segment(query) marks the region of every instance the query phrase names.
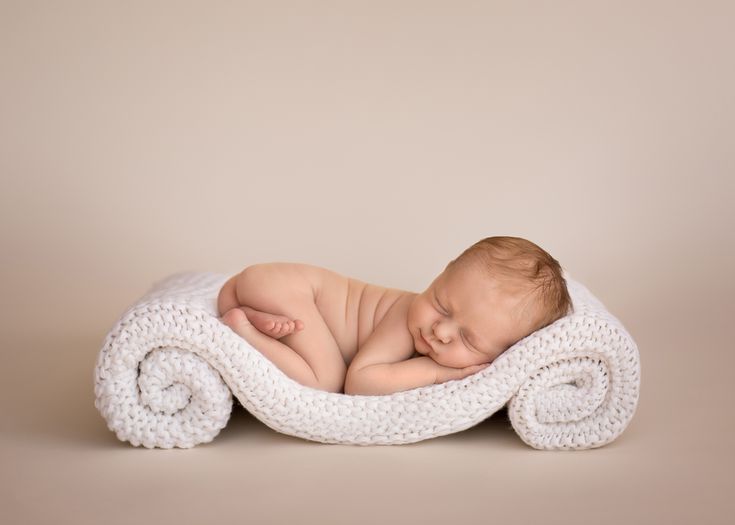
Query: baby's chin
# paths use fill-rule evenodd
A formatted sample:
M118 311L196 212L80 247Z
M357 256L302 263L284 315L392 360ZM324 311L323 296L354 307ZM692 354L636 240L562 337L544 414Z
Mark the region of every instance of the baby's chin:
M438 364L446 366L442 363L436 359L436 357L431 350L424 350L417 345L414 346L416 352L421 355L427 357L431 359Z
M418 354L419 354L423 356L431 357L426 351L420 348L420 346L416 345L415 344L414 349Z

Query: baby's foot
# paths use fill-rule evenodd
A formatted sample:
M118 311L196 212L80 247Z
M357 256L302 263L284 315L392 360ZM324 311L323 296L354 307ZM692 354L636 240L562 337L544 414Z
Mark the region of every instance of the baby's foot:
M243 306L239 308L244 312L251 323L261 332L275 339L279 339L294 332L303 329L304 325L302 321L298 320L291 320L286 317L256 310L250 307Z
M255 347L258 343L257 338L260 333L251 323L244 312L239 308L232 308L222 315L222 321L236 333Z

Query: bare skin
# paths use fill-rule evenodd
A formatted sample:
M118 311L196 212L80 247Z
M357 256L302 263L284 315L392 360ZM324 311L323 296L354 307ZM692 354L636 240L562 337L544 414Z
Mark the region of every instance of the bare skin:
M472 270L443 272L422 294L377 286L343 276L319 267L287 263L267 263L249 267L226 283L218 296L218 308L225 324L268 358L290 377L304 385L328 391L372 395L384 394L465 377L483 369L508 346L525 335L524 328L509 313L517 305L517 299L505 293L498 283L481 280Z
M293 320L283 316L259 311L247 306L243 306L238 308L243 311L247 320L257 329L264 334L275 339L279 339L296 331L302 330L304 325L302 321L297 319Z

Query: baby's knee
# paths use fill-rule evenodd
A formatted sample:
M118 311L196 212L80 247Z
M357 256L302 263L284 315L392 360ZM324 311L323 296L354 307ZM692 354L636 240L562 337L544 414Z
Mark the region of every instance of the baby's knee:
M288 312L289 306L296 298L300 299L303 294L304 284L294 279L293 276L283 271L279 267L266 264L256 264L247 267L238 275L235 284L235 293L240 305L249 306L260 311L290 317L294 317Z
M345 378L346 374L323 374L324 377L320 377L315 373L318 384L317 388L332 393L343 393L344 391Z
M236 308L240 306L237 296L236 285L237 287L237 274L228 280L221 288L218 295L217 302L218 315L221 316L231 309Z

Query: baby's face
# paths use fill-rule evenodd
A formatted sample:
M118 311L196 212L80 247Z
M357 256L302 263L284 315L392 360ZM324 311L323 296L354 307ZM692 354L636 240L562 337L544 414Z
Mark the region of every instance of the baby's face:
M424 292L415 296L408 313L407 323L417 352L428 356L441 365L456 368L491 362L511 345L525 336L524 327L513 316L519 304L519 295L503 290L498 281L488 277L475 267L445 269Z

